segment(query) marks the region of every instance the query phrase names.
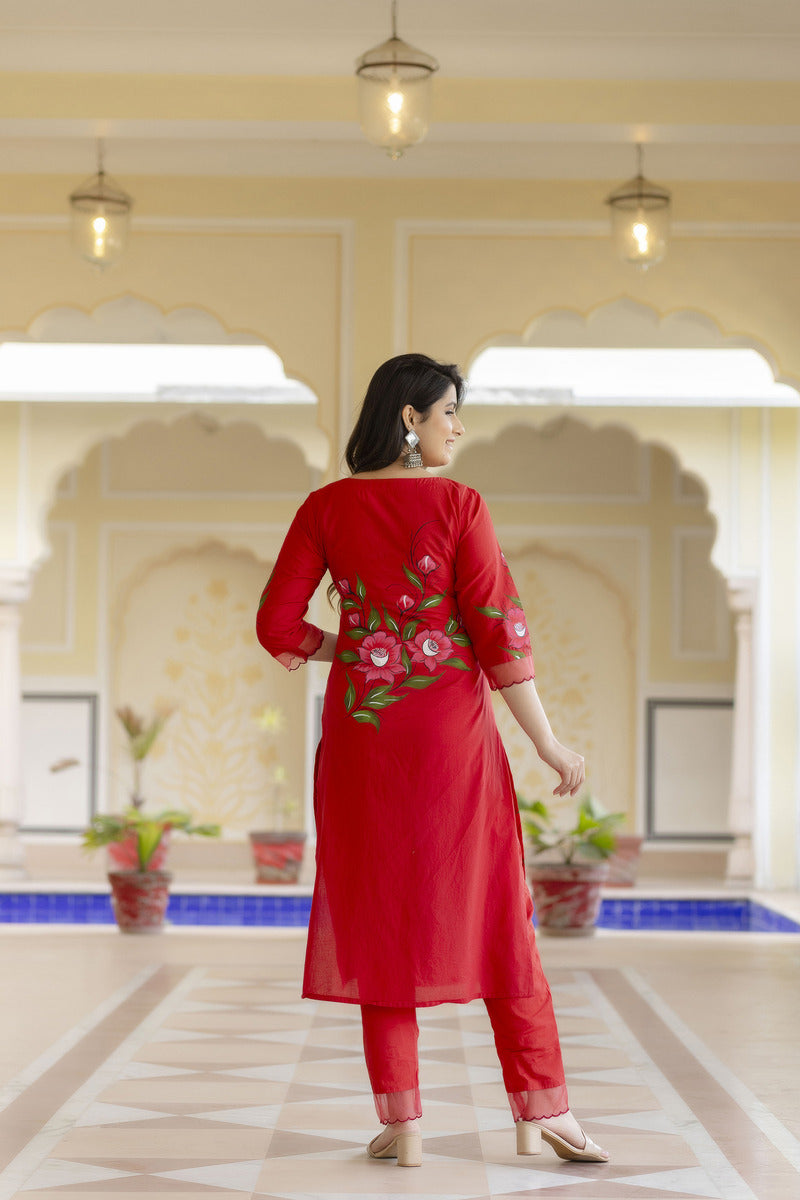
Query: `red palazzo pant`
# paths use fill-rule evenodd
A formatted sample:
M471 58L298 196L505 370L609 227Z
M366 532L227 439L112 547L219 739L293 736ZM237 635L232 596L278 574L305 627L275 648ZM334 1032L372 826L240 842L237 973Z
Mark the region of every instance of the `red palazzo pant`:
M485 1002L492 1027L504 1082L515 1121L541 1119L565 1112L569 1107L560 1047L549 987L542 996L519 998L486 998ZM366 1063L379 1119L383 1124L410 1120L421 1116L418 1069L418 1028L415 1009L361 1005Z

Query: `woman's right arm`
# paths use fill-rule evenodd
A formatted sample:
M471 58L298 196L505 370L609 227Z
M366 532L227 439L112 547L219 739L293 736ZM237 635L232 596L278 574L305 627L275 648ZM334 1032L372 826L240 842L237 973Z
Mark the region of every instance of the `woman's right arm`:
M257 640L287 669L293 670L313 656L324 662L332 660L331 639L335 645L335 636L305 620L309 602L326 569L325 554L317 528L313 493L299 509L287 533L270 577L262 594L256 621Z
M533 680L526 680L503 688L500 693L518 723L533 743L540 758L560 776L561 782L553 790L553 794L558 796L575 795L585 781L585 769L583 757L565 747L555 738Z

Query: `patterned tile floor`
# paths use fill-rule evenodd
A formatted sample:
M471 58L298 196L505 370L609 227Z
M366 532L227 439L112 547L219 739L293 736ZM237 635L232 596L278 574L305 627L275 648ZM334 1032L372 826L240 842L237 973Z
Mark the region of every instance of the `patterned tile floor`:
M170 933L155 939L127 939L113 932L0 930L7 984L1 1004L4 1087L0 1089L0 1200L132 1199L141 1192L151 1200L334 1200L417 1196L433 1200L508 1200L522 1196L617 1200L715 1197L724 1200L779 1200L800 1195L797 1083L800 1052L794 1024L800 974L796 940L778 935L601 935L590 943L543 943L542 953L554 992L573 1106L593 1138L611 1151L610 1165L564 1164L546 1148L539 1158L519 1159L484 1006L442 1006L420 1011L425 1164L417 1171L367 1159L362 1148L377 1128L362 1058L358 1010L351 1006L310 1003L297 998L303 944L300 935ZM751 1005L752 1044L736 1044L748 1026L741 1007ZM50 1019L49 1029L29 1026Z

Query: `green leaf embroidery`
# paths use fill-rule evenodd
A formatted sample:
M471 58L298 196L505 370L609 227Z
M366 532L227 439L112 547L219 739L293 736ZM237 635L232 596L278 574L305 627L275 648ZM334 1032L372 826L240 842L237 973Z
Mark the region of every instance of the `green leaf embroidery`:
M444 600L445 596L444 594L435 594L423 600L419 605L419 611L428 609L438 605Z
M418 590L423 591L424 587L418 576L406 566L403 564L403 571L408 579Z
M482 614L488 616L498 619L506 620L506 614L497 608L493 607L477 607L477 611Z
M509 647L505 647L506 651L515 659L523 659L529 656L524 651L513 649Z
M362 627L357 627L346 631L349 637L357 640L361 640L370 634L370 630Z
M359 709L352 713L353 718L361 723L367 723L371 724L376 728L380 729L380 722L378 717L373 712L362 709Z
M385 622L388 628L397 635L401 633L397 622L388 612L384 607L384 612Z
M522 606L522 602L520 598L512 595L509 599L510 603L517 606L521 608Z
M450 637L453 644L466 647L471 645L470 639L466 634L460 633L455 633Z
M411 620L406 623L404 627L404 636L408 639L413 638L419 625L418 621Z
M390 694L389 686L384 686L375 688L370 691L362 702L362 706L367 709L380 710L386 708L399 701L402 697Z
M355 702L356 696L355 688L348 676L348 684L344 699L346 710L350 712Z
M445 632L449 635L455 633L458 629L458 623L452 616L448 618L445 627Z
M401 651L401 659L407 675L411 673L412 669L411 659L404 645Z
M362 600L366 597L366 590L365 586L358 576L356 576L356 593L358 597Z
M446 660L441 660L442 665L451 666L464 671L469 671L472 669L469 664L458 658L451 658Z
M356 652L349 650L345 650L337 654L337 656L341 661L349 663L358 662L360 661L360 657Z
M431 676L424 676L418 675L407 678L404 682L403 686L408 688L419 689L425 688L442 678L442 674Z
M371 606L368 621L369 630L373 632L380 626L380 616L374 607Z
M342 609L346 611L360 608L360 604L355 600L350 597L346 597L341 600Z

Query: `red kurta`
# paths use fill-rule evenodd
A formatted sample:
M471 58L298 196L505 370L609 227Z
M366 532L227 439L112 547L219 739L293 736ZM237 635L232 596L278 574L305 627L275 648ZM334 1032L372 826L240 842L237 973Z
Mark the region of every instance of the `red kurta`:
M319 647L322 632L304 620L310 598L328 568L342 601L337 648L326 692L315 775L317 869L309 932L303 994L313 998L398 1007L422 1006L485 997L535 995L544 984L531 924L532 908L525 877L521 831L512 778L490 703L490 690L534 677L527 623L484 502L475 490L441 477L362 479L355 475L313 492L297 512L263 595L257 625L259 641L291 670Z

